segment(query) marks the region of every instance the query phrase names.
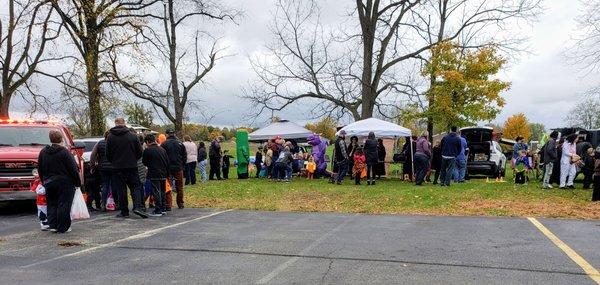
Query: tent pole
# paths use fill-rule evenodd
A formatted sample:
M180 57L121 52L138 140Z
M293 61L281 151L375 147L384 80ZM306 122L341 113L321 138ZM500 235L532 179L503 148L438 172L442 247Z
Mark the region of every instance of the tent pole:
M411 160L412 168L411 166L412 174L412 179L416 181L414 166L414 153L412 141L412 136L413 135L409 136L410 145L411 153Z

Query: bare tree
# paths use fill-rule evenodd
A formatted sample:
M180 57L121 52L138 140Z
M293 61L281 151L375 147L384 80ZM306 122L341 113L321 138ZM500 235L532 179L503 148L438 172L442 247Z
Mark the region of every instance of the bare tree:
M19 95L25 100L31 103L36 108L45 97L37 93L30 80L42 63L59 59L47 55L47 45L58 37L61 26L52 22L51 18L54 11L47 1L30 1L8 0L8 19L0 19L0 68L1 76L0 103L0 118L8 118L10 104L15 95Z
M567 52L567 56L577 64L582 65L585 70L592 71L597 71L600 67L600 0L583 0L579 2L586 8L581 15L577 17L578 28L575 33L574 44Z
M471 42L478 45L495 43L488 37L486 42L480 35L490 32L489 27L504 28L509 19L526 18L536 13L539 8L539 0L453 0L357 0L350 16L357 20L357 28L351 27L343 31L344 37L334 40L319 23L319 10L315 0L278 0L272 27L275 43L268 46L269 55L262 60L253 59L253 66L261 82L252 86L245 94L259 108L257 112L279 111L297 101L311 99L317 102L317 107L325 110L319 116L329 115L336 110L350 113L355 120L374 116L374 111L391 110L395 109L383 99L402 96L411 97L420 100L423 89L417 76L419 61L427 57L426 52L440 41L463 41L468 48Z
M111 81L104 76L103 64L102 60L106 58L105 54L109 51L121 46L128 45L135 41L137 34L144 24L144 19L154 17L144 11L161 0L134 0L130 1L112 0L97 1L93 0L51 0L52 5L57 11L79 56L76 59L75 67L85 66L85 76L76 75L77 70L65 72L58 75L43 73L58 80L63 84L86 95L88 105L91 134L98 136L103 134L105 126L105 119L101 104L102 93L100 88L103 84ZM82 79L85 83L83 88L77 83L76 79Z
M573 127L581 127L585 129L595 129L600 128L600 112L597 111L600 110L600 99L596 98L592 96L588 96L587 98L581 101L571 110L566 118L567 122Z
M161 15L154 16L161 19L161 28L153 29L149 25L147 31L142 34L146 41L145 47L153 49L157 55L154 66L157 73L166 68L170 73L167 81L163 77L151 79L140 74L129 74L125 71L119 69L117 64L119 60L118 51L114 48L111 57L112 66L110 76L132 95L138 98L146 100L162 111L165 116L174 124L176 132L181 133L186 109L189 105L194 103L192 99L192 94L205 79L217 62L224 57L224 48L219 47L218 40L208 33L199 29L196 23L186 23L194 19L202 18L223 21L233 21L238 13L211 1L189 0L182 1L166 0ZM186 31L191 31L191 43L181 43L180 35ZM207 40L213 42L206 51L202 43Z

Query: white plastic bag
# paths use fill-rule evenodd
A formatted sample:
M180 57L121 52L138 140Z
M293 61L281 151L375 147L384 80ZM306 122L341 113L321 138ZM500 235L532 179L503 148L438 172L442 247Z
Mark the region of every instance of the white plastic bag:
M109 195L107 199L106 205L106 209L110 211L112 211L116 210L116 205L111 193L109 193Z
M77 187L75 193L71 209L71 211L70 215L72 220L87 219L91 218L90 217L84 198L82 193L79 187Z
M39 195L44 195L46 194L45 187L40 183L36 188L36 194Z

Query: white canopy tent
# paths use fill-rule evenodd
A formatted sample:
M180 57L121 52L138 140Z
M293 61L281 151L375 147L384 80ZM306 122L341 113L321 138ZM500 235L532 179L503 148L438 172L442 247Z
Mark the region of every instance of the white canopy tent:
M408 137L412 135L411 130L393 123L374 118L367 118L369 119L360 120L345 126L336 133L337 136L341 130L345 130L348 137L353 136L364 137L368 136L369 132L374 132L375 136L379 138L387 138Z
M306 140L313 132L295 123L286 120L282 120L277 122L274 122L249 134L249 141L265 141L273 138L279 136L284 139Z
M374 118L367 118L369 119L360 120L345 126L336 133L336 137L343 129L346 133L346 137L356 136L359 137L367 137L370 132L374 132L376 138L387 138L412 137L412 132L411 130L393 123ZM410 146L411 156L414 156L414 151L411 142ZM413 176L414 178L414 159L411 159Z

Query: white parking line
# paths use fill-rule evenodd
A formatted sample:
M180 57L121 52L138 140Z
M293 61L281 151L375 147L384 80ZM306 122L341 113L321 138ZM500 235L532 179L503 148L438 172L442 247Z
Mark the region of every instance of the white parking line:
M217 212L207 215L185 221L154 229L144 232L111 242L104 244L102 244L75 252L36 262L28 265L23 266L20 268L28 268L61 259L65 258L79 255L90 252L96 251L96 250L108 247L113 246L119 243L148 237L152 236L167 229L176 227L193 222L211 217L228 212L233 211L232 209L228 210L222 211Z
M281 264L271 272L259 280L254 284L266 284L270 282L274 278L296 262L301 258L299 257L293 257ZM298 253L297 255L305 255L317 246L319 245L326 239L338 231L344 226L350 222L355 217L360 214L356 214L344 222L339 225L316 240L307 247Z
M540 222L535 218L528 217L528 220L535 226L548 238L560 249L578 265L579 265L590 278L598 284L600 285L600 273L589 263L582 257L574 251L574 250L561 240Z

